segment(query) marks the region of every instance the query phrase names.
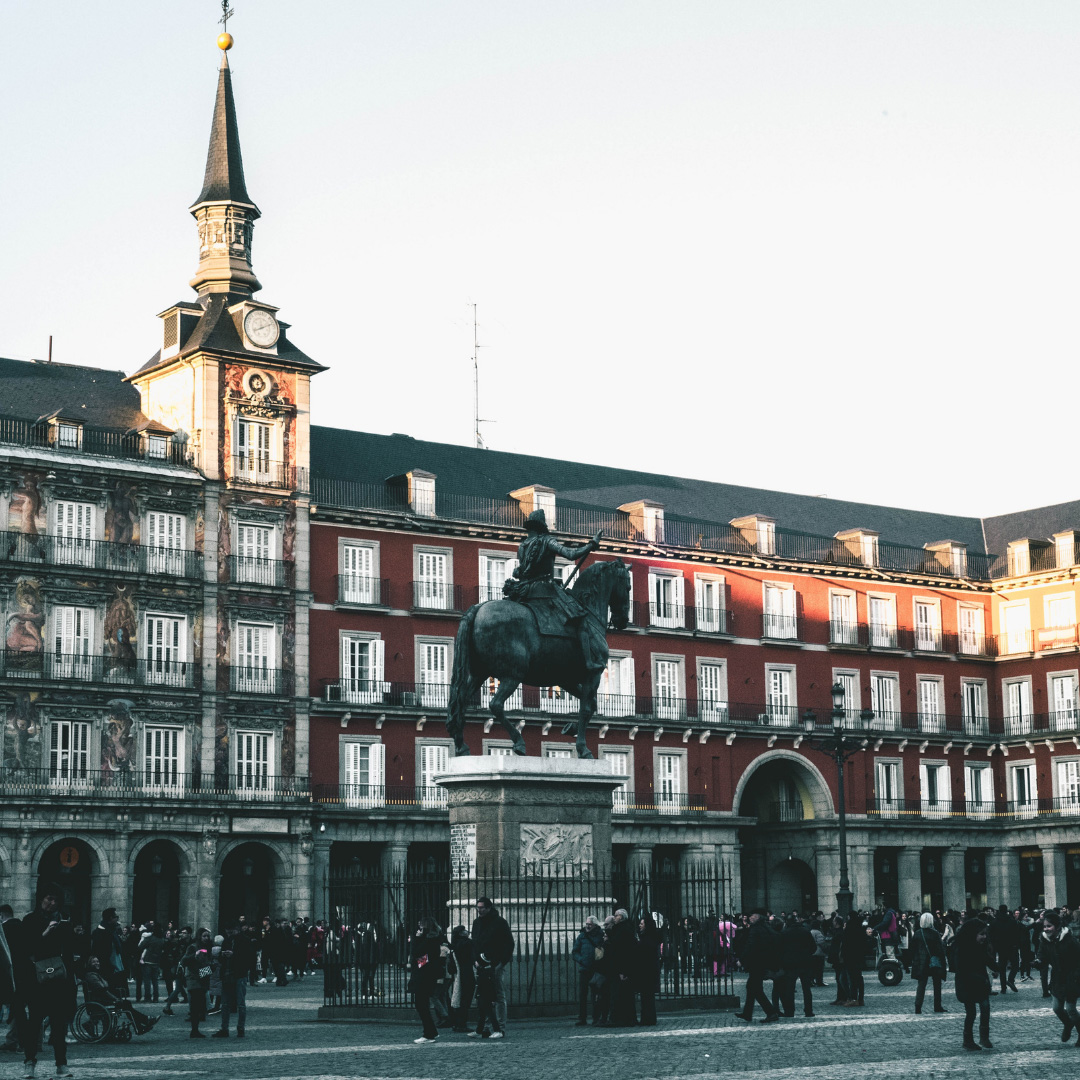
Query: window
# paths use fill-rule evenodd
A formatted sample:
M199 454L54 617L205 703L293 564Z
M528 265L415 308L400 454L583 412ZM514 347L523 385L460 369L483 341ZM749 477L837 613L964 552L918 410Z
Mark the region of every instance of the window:
M1061 760L1056 762L1057 794L1058 801L1057 808L1075 808L1080 805L1080 760L1074 758L1069 760Z
M1002 638L1003 652L1009 654L1030 651L1031 644L1029 606L1027 600L1000 605L1004 631Z
M684 580L681 575L668 574L650 570L649 577L650 611L650 625L665 628L680 628L684 626Z
M601 678L597 699L598 713L606 717L631 716L636 712L636 696L634 663L631 654L619 654L611 653L607 666Z
M987 701L987 688L985 680L961 679L962 716L964 732L972 734L987 734L989 729Z
M1044 602L1044 620L1046 628L1072 628L1076 622L1075 595L1070 594L1047 597Z
M93 566L93 548L94 506L89 503L66 501L58 501L53 504L53 557L56 562L70 565Z
M186 786L182 756L183 748L183 728L149 726L144 729L143 786L165 795L180 793Z
M384 805L386 801L384 782L384 769L385 755L383 743L376 741L366 741L343 737L340 742L342 801L350 807L371 807Z
M452 589L449 583L449 557L447 553L416 549L415 555L417 572L414 601L416 607L441 610L449 610L453 609L452 596Z
M559 715L576 714L579 710L579 701L567 691L558 686L539 687L539 707L542 712Z
M919 731L935 733L944 731L945 725L943 702L944 693L942 680L937 677L918 676L917 682L919 721Z
M276 631L272 625L241 622L236 624L234 690L253 693L278 693L278 672L276 664Z
M484 752L485 756L506 756L508 757L513 755L513 744L508 742L484 740Z
M771 555L775 553L775 523L770 521L758 520L756 524L756 536L757 550L759 554Z
M965 767L965 800L967 816L981 819L992 817L994 810L992 777L989 765L968 763Z
M503 583L511 577L517 565L517 559L508 554L480 554L479 559L479 602L503 599Z
M763 636L776 639L793 639L797 637L796 611L796 596L794 588L789 585L769 583L764 583L764 617Z
M186 646L187 642L186 621L183 617L164 615L147 615L144 653L146 668L146 682L154 684L176 686L187 686L188 672L186 660Z
M844 726L858 727L860 718L862 697L859 682L859 671L833 670L833 683L839 683L844 689Z
M417 747L419 786L418 796L422 806L429 808L440 808L447 806L447 790L435 783L435 777L443 774L447 771L451 743L419 743Z
M726 667L723 662L700 660L698 667L698 718L705 723L724 723L728 718L728 700Z
M1057 730L1073 730L1077 725L1077 674L1073 672L1050 675L1051 727Z
M236 748L235 761L235 781L234 790L250 794L271 792L274 785L271 773L271 755L273 736L269 732L247 731L237 731L234 736Z
M56 447L60 449L78 449L81 444L82 425L59 421L56 425Z
M830 595L830 642L837 644L858 644L858 630L856 614L856 598L854 593L833 591Z
M1010 766L1011 788L1014 812L1025 815L1034 815L1038 807L1035 768L1033 761Z
M727 629L727 614L725 606L725 582L723 578L697 575L695 580L696 628L701 633L725 633Z
M50 786L67 786L89 780L89 754L90 722L73 720L52 720L49 724L49 772Z
M1006 680L1003 687L1005 732L1011 735L1028 733L1031 725L1032 711L1031 681L1027 678Z
M147 514L147 542L146 563L148 572L179 576L184 575L185 519L183 515L165 512L152 511Z
M381 702L389 687L384 681L384 644L382 640L368 636L343 634L341 638L341 666L340 701L352 704L369 704Z
M868 601L870 642L872 647L883 648L896 648L898 644L895 598L891 596L870 596Z
M949 812L951 808L951 794L949 772L949 766L943 763L924 761L921 766L921 787L922 809L924 814L941 815Z
M545 744L543 747L542 757L552 759L571 759L574 755L574 749L571 745L555 744Z
M417 644L417 679L420 704L425 707L436 708L445 708L448 704L451 661L451 643L446 641L418 639Z
M270 479L271 466L270 457L271 429L269 424L240 418L237 423L236 475L240 478L258 482L264 482Z
M891 730L899 729L900 723L899 700L900 700L898 675L893 673L872 673L870 681L871 691L871 707L875 715L875 726Z
M1024 575L1030 572L1030 549L1026 540L1008 545L1007 554L1008 572L1010 576Z
M339 590L339 600L344 603L367 604L378 604L382 602L380 583L378 576L378 547L374 544L366 544L347 542L341 545L339 556L340 569Z
M984 636L984 608L980 605L960 604L958 610L959 634L959 642L960 652L967 655L980 655L985 651Z
M875 763L875 802L877 812L883 816L896 816L903 808L901 765L899 761L878 759Z
M678 720L685 715L682 689L682 660L673 658L654 658L654 716L661 720Z
M870 534L862 534L860 537L860 544L861 558L864 565L872 567L878 565L878 536Z
M794 672L792 668L766 668L767 703L766 722L771 725L786 726L793 726L797 719L797 708L794 698Z
M481 686L481 706L486 709L490 706L490 702L497 692L500 682L494 677L488 677ZM520 685L504 702L504 711L523 711L523 697Z
M684 758L683 754L657 750L655 760L656 779L654 788L657 806L661 813L677 813L684 803L685 787L683 780L683 766Z
M436 516L435 493L435 477L413 473L412 478L412 509L415 515L432 517Z
M1074 565L1076 552L1075 547L1075 532L1070 532L1054 536L1056 560L1056 567L1061 568L1066 568Z
M935 602L915 600L914 605L915 639L915 649L922 651L940 652L942 648L940 613L939 605Z
M784 777L779 780L777 792L778 801L772 808L772 821L785 822L802 821L805 816L805 807L797 785L792 779Z
M237 527L237 537L236 580L240 582L268 585L278 584L276 573L276 562L273 558L273 527L240 523Z
M164 435L148 434L146 438L146 453L148 458L164 460L168 455L168 451L169 437Z
M630 779L632 771L632 750L628 747L601 747L600 751L601 759L608 764L612 775L622 777L622 783L613 791L613 811L618 812L626 812L629 808L632 801L632 794L630 790Z
M53 629L54 655L52 659L52 676L58 678L91 679L93 674L92 644L94 613L92 608L68 606L59 606L53 610Z

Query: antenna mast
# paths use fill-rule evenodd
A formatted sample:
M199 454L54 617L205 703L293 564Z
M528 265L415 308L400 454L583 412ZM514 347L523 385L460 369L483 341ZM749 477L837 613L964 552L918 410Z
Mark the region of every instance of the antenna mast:
M477 317L477 303L472 303L473 315L474 342L473 353L474 379L474 443L476 448L482 449L486 448L480 432L479 403L478 342Z

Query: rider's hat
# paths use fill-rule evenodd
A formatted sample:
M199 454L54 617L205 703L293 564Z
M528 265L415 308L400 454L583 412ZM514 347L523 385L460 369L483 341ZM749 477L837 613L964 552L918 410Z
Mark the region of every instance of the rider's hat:
M549 531L547 525L545 513L543 509L536 509L529 514L525 522L525 530L545 533Z

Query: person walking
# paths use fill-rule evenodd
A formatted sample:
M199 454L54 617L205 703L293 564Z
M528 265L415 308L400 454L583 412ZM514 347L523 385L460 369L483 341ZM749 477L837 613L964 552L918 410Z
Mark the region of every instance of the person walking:
M24 1054L24 1077L35 1077L39 1031L32 1029L30 1019L32 996L36 989L36 972L28 950L22 922L14 918L11 906L3 905L0 909L0 1002L10 1007L12 1027L19 1044Z
M159 927L155 923L151 923L147 933L142 939L140 945L140 956L144 1004L159 1003L159 990L165 943Z
M588 1005L591 997L593 1008L593 1021L595 1026L599 1018L597 1005L598 995L591 987L592 980L596 973L597 949L601 950L600 959L603 959L604 931L594 916L588 916L576 938L572 950L572 957L578 976L578 1018L575 1026L585 1026L588 1022Z
M1077 1046L1080 1046L1080 1017L1077 1013L1077 999L1080 994L1080 945L1067 926L1062 926L1060 917L1056 911L1047 911L1044 915L1044 921L1052 932L1048 950L1051 958L1052 972L1049 986L1053 997L1053 1011L1063 1024L1061 1042L1068 1042L1074 1030L1078 1033Z
M31 990L30 1026L35 1060L43 1021L47 1018L50 1024L50 1042L53 1048L55 1061L55 1078L72 1076L67 1064L67 1029L76 1009L72 924L60 908L60 890L49 885L43 892L36 909L21 920L27 951L36 968L36 985Z
M1001 994L1005 993L1007 987L1013 991L1018 992L1015 980L1019 966L1020 942L1019 943L1020 929L1019 925L1007 906L1003 904L999 907L996 917L990 927L990 938L997 957L997 970L999 974Z
M178 931L171 946L167 946L164 962L173 968L173 986L167 997L162 1015L173 1015L172 1003L179 1001L189 1002L187 986L187 970L183 961L191 944L192 932L190 927L185 926Z
M413 1041L418 1044L432 1043L438 1039L438 1032L430 1008L431 997L436 993L443 969L441 947L445 940L440 927L431 917L420 918L410 949L410 987L413 993L415 1006L422 1022L422 1035Z
M801 984L805 1017L810 1018L814 1016L812 993L812 964L815 945L812 935L801 919L794 915L789 917L780 935L781 954L780 965L783 975L778 975L774 982L772 1005L774 1011L788 1017L795 1016L795 991L797 982Z
M382 994L376 987L376 976L379 962L380 938L376 924L367 920L357 926L354 937L356 964L359 972L361 1002L368 998L373 1002Z
M115 908L107 908L102 913L101 923L91 932L90 953L98 957L101 963L101 971L113 992L125 999L128 995L127 976L123 954L123 943L120 932L120 922Z
M480 955L475 963L478 1017L476 1030L469 1033L470 1037L500 1039L504 1037L495 1005L495 986L493 976L493 968L484 955ZM488 1022L492 1025L490 1033L485 1029Z
M771 1023L779 1020L779 1015L764 992L763 983L768 973L773 972L779 967L780 945L778 937L769 927L764 909L755 909L749 917L749 929L743 945L740 960L748 974L746 985L746 1000L743 1010L734 1015L748 1022L752 1021L755 1001L760 1005L764 1013L761 1023Z
M844 1004L850 1007L863 1007L865 1003L865 984L862 972L865 961L868 931L859 912L853 912L848 918L843 930L841 940L841 958L848 983L848 997Z
M994 950L989 940L989 931L986 923L977 918L967 918L957 931L955 940L956 952L955 992L958 1000L965 1006L963 1049L976 1052L982 1048L992 1048L989 1030L991 981L986 969L993 963ZM977 1007L979 1012L980 1032L978 1044L974 1039L974 1024Z
M254 948L237 919L225 936L219 957L222 1000L220 1029L211 1036L215 1038L229 1038L230 1016L236 1015L236 1036L244 1039L246 1032L246 994L248 982L247 977L253 962Z
M934 918L931 912L924 912L920 917L918 930L911 935L911 975L917 982L915 1005L915 1013L921 1015L928 978L933 980L933 1006L935 1014L948 1011L942 1006L942 982L947 972L947 962L945 949L940 936L934 926Z
M207 998L212 970L212 939L210 929L200 928L188 948L183 959L189 996L189 1011L190 1029L189 1038L195 1039L207 1037L199 1030L200 1023L207 1018Z
M1057 932L1060 928L1060 917L1056 911L1048 909L1037 924L1038 932L1036 951L1039 962L1042 993L1043 999L1051 997L1050 985L1052 977L1053 943L1056 939ZM1056 922L1046 919L1049 914Z
M507 1005L504 977L505 970L512 958L515 947L514 938L507 922L496 910L490 898L480 897L476 903L477 916L474 920L471 933L474 957L490 966L495 1008L501 1033L506 1035Z
M656 1008L656 995L659 988L661 969L661 937L653 915L647 912L639 922L638 940L636 954L636 980L641 1002L640 1026L657 1026Z

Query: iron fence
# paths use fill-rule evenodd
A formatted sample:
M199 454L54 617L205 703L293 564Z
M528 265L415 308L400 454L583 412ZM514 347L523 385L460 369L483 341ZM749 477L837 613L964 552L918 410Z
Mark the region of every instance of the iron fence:
M327 942L322 1018L377 1016L383 1010L412 1009L408 967L410 940L421 918L432 917L441 927L472 926L477 898L487 896L507 921L516 941L513 959L505 968L504 983L510 1015L562 1014L578 1007L579 977L571 952L587 915L602 920L619 909L625 909L635 930L641 917L651 911L661 934L658 1000L672 1007L730 1007L738 1003L733 991L731 943L720 922L732 894L728 869L717 861L673 871L613 869L610 873L591 865L556 866L511 862L491 871L462 864L431 866L432 860L394 872L365 866L333 867L323 883L332 930Z
M50 565L115 572L156 574L196 579L202 576L203 555L195 550L120 543L77 537L4 531L0 533L0 563L6 562Z
M146 433L79 423L53 425L43 421L9 417L2 417L0 421L0 443L34 448L115 458L138 459L181 466L191 466L191 455L186 444L175 436L155 437Z

